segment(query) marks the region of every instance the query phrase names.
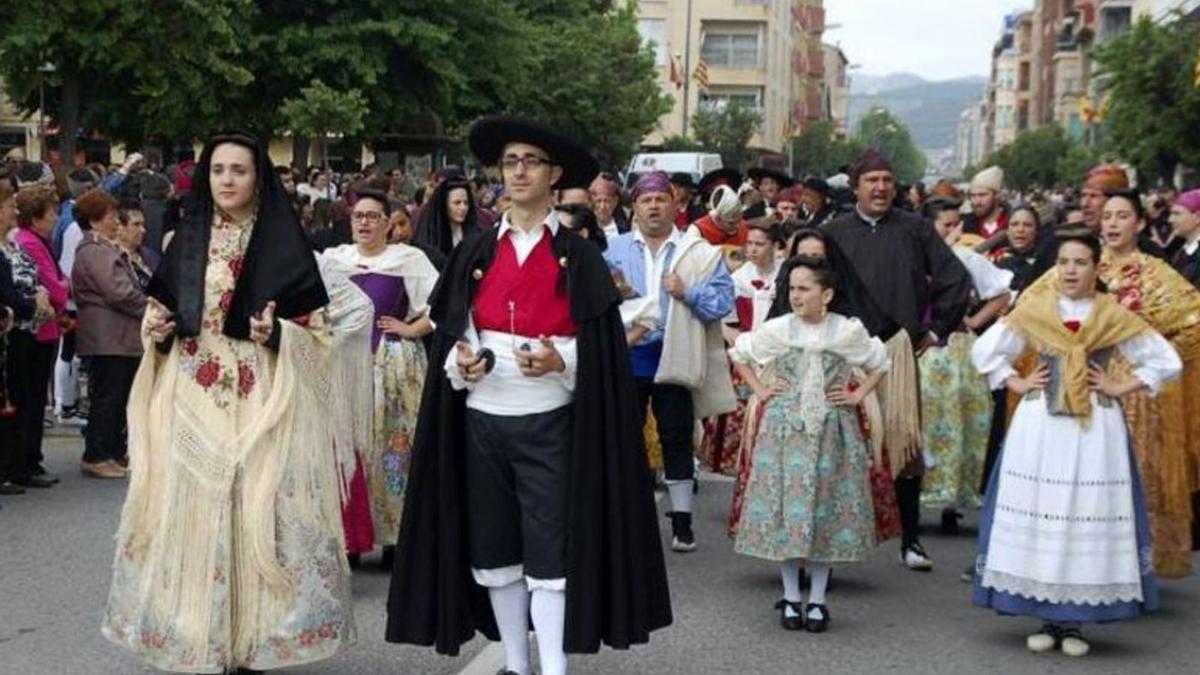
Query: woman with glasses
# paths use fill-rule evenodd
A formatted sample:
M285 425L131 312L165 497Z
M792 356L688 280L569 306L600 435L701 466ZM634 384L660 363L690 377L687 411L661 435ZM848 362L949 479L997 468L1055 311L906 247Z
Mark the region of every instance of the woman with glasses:
M479 223L477 211L471 196L469 181L456 178L448 178L438 184L428 202L421 210L418 222L416 238L417 242L434 248L442 255L448 257L463 240L481 229Z
M439 275L423 251L403 243L389 244L390 208L385 193L374 190L360 190L350 218L354 243L327 250L322 255L322 265L340 265L374 305L375 319L371 332L374 380L373 436L369 447L358 448L358 462L350 486L349 500L342 509L350 564L356 565L360 554L372 551L376 542L384 544L384 567L389 568L398 534L411 454L410 441L414 433L427 365L422 339L434 330L428 316L428 298Z

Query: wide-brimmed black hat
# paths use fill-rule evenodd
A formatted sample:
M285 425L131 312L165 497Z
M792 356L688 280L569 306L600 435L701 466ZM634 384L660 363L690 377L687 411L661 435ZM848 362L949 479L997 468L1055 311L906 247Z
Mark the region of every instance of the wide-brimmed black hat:
M584 147L566 136L540 123L529 119L505 116L492 116L481 119L471 127L468 137L469 148L480 162L488 166L497 165L506 146L511 143L528 143L545 151L553 163L562 168L562 176L552 187L557 189L578 188L587 188L599 171L598 163Z
M823 195L828 198L832 193L832 188L825 179L814 176L809 176L804 179L801 184L804 188L809 189Z
M762 178L767 177L772 178L778 183L781 188L791 187L795 185L795 181L792 177L785 173L776 169L765 167L755 167L748 170L747 174L757 185Z
M669 180L671 184L677 186L695 191L699 187L689 172L675 172L670 175Z
M742 182L742 174L734 168L722 168L711 171L703 176L698 183L698 190L701 195L708 196L719 184L727 184L736 191Z

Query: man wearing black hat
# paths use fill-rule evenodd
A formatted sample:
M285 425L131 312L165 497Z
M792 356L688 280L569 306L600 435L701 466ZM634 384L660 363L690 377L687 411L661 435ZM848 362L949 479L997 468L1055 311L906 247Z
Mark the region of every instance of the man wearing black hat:
M794 179L783 171L766 167L756 167L748 170L748 175L755 185L766 203L770 203L780 189L791 187L795 185Z
M704 215L704 209L698 202L696 198L698 186L690 173L686 172L677 172L670 175L670 184L675 188L676 212L675 225L680 229L685 229L696 220Z
M838 210L836 205L831 199L832 189L826 180L816 177L807 177L802 183L803 193L802 197L803 205L808 216L807 226L817 228L822 227L836 217Z
M482 164L499 165L512 203L498 227L465 240L452 255L431 299L431 317L438 327L430 351L430 372L424 392L388 605L387 640L433 646L451 656L478 630L504 643L507 673L529 675L528 617L536 629L542 674L560 675L566 671L566 652L595 652L602 642L619 649L648 641L649 633L672 622L649 470L641 453L636 397L618 305L621 300L598 248L560 226L552 208L553 187L586 185L596 173L596 163L573 141L539 124L523 119L495 117L482 120L471 129L469 145Z
M824 228L847 257L881 311L860 318L871 334L886 341L894 362L880 391L881 404L885 407L885 441L896 485L902 528L901 562L910 569L928 571L933 565L918 540L921 479L924 467L920 443L920 403L915 356L951 334L963 320L972 285L966 269L936 232L932 224L915 214L893 208L896 190L891 164L877 151L868 151L851 172L851 185L858 195L855 211L836 218Z

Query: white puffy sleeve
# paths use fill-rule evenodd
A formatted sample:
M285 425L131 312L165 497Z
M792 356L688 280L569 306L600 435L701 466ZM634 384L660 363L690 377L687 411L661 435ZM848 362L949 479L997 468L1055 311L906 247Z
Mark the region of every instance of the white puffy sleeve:
M869 371L887 371L890 367L890 362L885 345L880 339L870 336L864 325L857 318L848 318L843 320L839 330L840 334L838 340L840 354L850 365L864 368Z
M975 368L988 379L989 386L993 389L1003 389L1006 380L1017 372L1012 365L1025 349L1026 342L1023 336L1011 327L1003 319L998 321L978 338L971 350L971 360Z
M973 286L980 299L986 301L1010 293L1010 286L1014 275L1012 271L999 268L985 257L974 251L963 250L960 259L964 264L971 278ZM961 249L956 248L956 253Z
M755 330L741 333L728 352L732 361L744 365L765 366L788 351L790 347L787 337L788 322L792 320L792 315L786 315L768 321Z
M1151 331L1118 344L1118 349L1133 367L1133 375L1146 384L1151 395L1157 395L1161 385L1178 377L1182 370L1182 363L1173 346L1159 333Z

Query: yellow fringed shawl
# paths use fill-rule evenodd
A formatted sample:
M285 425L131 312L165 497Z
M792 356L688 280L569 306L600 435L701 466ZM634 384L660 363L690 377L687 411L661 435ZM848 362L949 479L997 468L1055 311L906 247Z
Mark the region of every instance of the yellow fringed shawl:
M1152 330L1146 322L1118 305L1110 296L1100 294L1094 297L1092 310L1077 332L1073 333L1064 326L1058 307L1058 293L1043 293L1023 296L1014 310L1004 320L1011 327L1023 335L1033 349L1040 353L1050 353L1060 358L1062 365L1062 385L1058 390L1058 408L1078 417L1090 418L1091 410L1088 383L1088 355L1096 351L1114 346Z

